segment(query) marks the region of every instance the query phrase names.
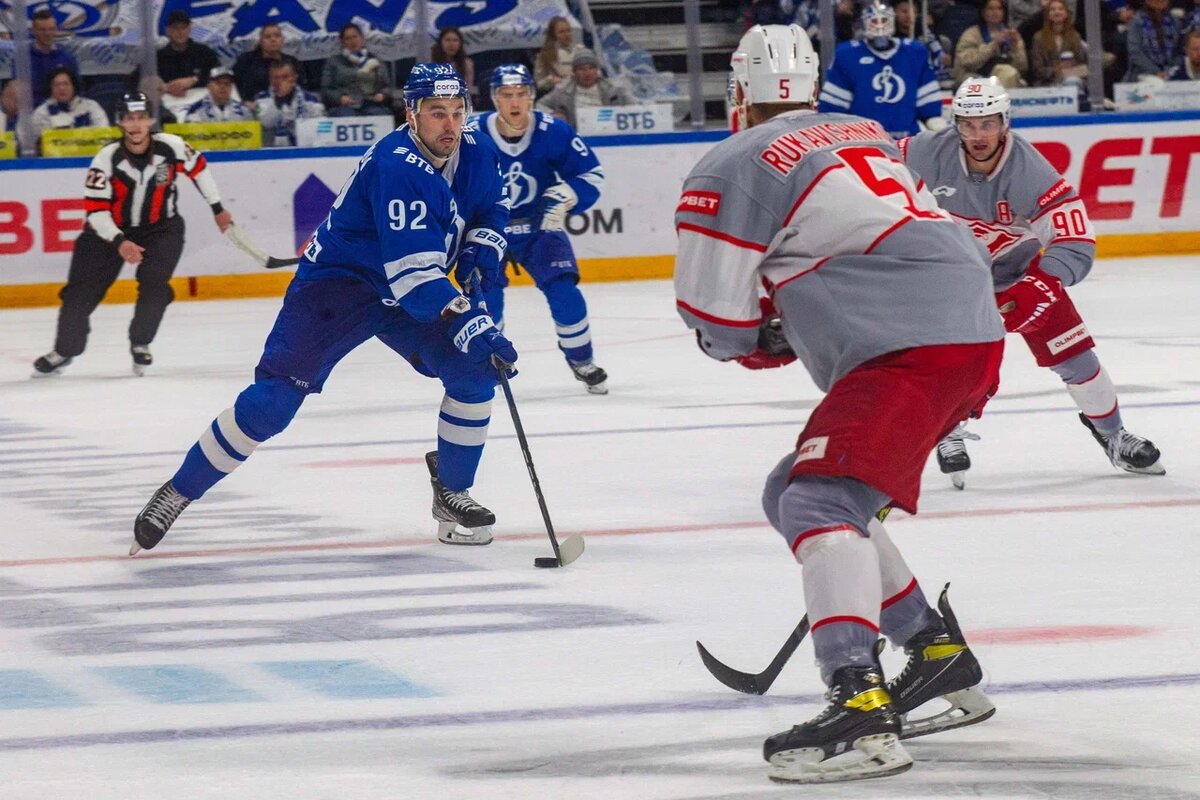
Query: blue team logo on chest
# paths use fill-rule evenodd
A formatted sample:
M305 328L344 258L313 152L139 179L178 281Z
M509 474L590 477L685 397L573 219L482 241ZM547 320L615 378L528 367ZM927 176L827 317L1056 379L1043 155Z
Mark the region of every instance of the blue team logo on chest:
M872 78L871 85L876 93L875 103L896 103L902 100L906 93L906 84L902 77L894 71L890 65L886 65Z
M537 179L524 171L520 161L514 161L503 176L505 181L511 208L517 208L534 201L539 197Z

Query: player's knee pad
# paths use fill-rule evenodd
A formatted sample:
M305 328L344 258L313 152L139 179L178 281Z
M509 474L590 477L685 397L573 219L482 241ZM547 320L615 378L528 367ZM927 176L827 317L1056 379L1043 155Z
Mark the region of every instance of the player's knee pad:
M768 475L762 492L762 506L769 522L776 531L783 533L780 519L779 506L782 495L789 485L789 473L794 461L795 456L794 452L789 452Z
M287 379L281 378L267 378L258 380L239 395L234 407L236 424L248 437L258 442L264 441L284 430L294 417L306 397L306 392Z
M1097 376L1101 369L1100 361L1094 350L1090 348L1073 356L1062 363L1052 366L1051 368L1067 385L1079 385L1088 382Z
M802 564L806 553L851 536L863 537L868 528L869 521L887 499L882 493L853 478L802 475L793 480L782 493L779 503L779 515L780 529L796 557ZM824 544L820 539L829 539Z
M576 285L578 280L577 276L570 274L564 274L554 278L539 287L547 299L552 317L556 323L563 325L576 323L584 319L587 315L587 307L582 293Z

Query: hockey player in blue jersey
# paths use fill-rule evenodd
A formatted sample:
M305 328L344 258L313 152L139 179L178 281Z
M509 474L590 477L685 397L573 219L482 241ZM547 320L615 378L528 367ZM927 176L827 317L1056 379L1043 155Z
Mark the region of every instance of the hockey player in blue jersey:
M156 546L182 511L249 457L260 444L285 429L309 394L319 391L338 361L370 337L377 337L407 360L421 374L440 379L445 389L438 422L438 449L427 456L434 488L433 510L440 540L450 544L489 544L494 515L469 496L485 441L496 380L492 359L511 366L518 355L481 304L463 296L447 277L465 229L443 168L463 158L459 143L467 113L468 88L455 71L440 64L437 69L415 70L404 89L409 122L376 142L361 159L307 246L255 371L255 381L205 429L173 477L154 493L135 521L133 553Z
M578 287L579 270L565 227L567 213L584 211L598 200L605 179L597 157L568 124L544 112L533 112L534 81L525 66L512 64L496 67L491 78L491 92L497 111L482 115L477 122L478 131L490 137L499 151L501 172L507 184L510 213L507 259L521 264L547 299L557 334L559 346L576 378L584 383L588 393L607 394L607 373L593 362L593 349L585 299ZM507 282L504 278L486 292L487 304L497 322L503 325L503 289Z
M895 14L889 7L878 3L866 8L862 14L863 39L838 44L834 62L822 86L819 98L819 110L823 112L845 112L878 121L895 139L919 133L918 118L927 130L938 130L945 127L937 78L930 65L928 51L920 42L895 37Z

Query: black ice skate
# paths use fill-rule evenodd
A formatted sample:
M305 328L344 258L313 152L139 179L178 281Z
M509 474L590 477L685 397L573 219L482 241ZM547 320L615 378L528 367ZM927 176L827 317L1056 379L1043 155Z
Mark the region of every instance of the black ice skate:
M135 541L129 552L131 556L143 549L148 550L153 549L162 539L178 517L191 501L176 490L172 482L168 481L157 490L135 520L134 533Z
M131 347L132 369L134 375L140 377L144 375L147 367L152 364L153 358L148 347L144 345L136 345Z
M73 357L64 357L55 351L51 351L45 355L36 359L33 365L34 369L32 376L36 378L56 375L60 375L63 368L67 366L73 361Z
M1160 452L1151 441L1131 434L1122 427L1114 436L1109 437L1099 432L1089 418L1081 412L1078 417L1105 451L1111 463L1116 467L1131 473L1140 474L1162 475L1166 472L1160 460Z
M843 667L835 672L826 696L830 704L814 719L768 738L764 744L764 758L771 764L769 776L774 782L815 783L845 781L892 775L909 769L913 762L899 741L901 725L884 684L881 671L876 667ZM857 750L858 759L833 759Z
M965 473L970 469L971 463L966 449L965 440L980 440L979 435L966 431L966 422L961 422L958 427L939 442L936 447L937 460L942 473L949 475L955 488L961 490L965 488Z
M909 659L904 669L886 685L896 712L901 715L903 727L901 738L911 738L978 723L990 718L995 712L995 707L978 686L983 676L978 662L970 650L948 602L948 584L939 597L938 606L943 623L915 635L904 647ZM927 702L938 698L948 701L950 707L930 716L910 720L908 714Z
M576 379L584 383L588 393L603 395L608 393L607 382L607 372L589 360L585 362L568 362L571 369Z
M493 541L492 526L495 522L495 514L472 499L467 491L452 491L445 488L439 480L437 451L430 451L425 458L430 474L433 491L432 513L438 524L438 538L442 543L460 545L487 545Z

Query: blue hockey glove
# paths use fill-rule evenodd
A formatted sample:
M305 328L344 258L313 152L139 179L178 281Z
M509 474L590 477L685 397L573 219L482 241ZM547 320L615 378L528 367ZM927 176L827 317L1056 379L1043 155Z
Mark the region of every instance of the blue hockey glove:
M548 187L540 198L534 217L537 221L540 230L549 231L564 230L566 217L579 200L575 192L566 182L561 182Z
M499 287L502 280L503 258L507 248L507 243L503 236L495 231L485 228L477 228L467 232L455 268L455 279L466 295L473 297L483 296Z
M460 296L450 303L442 313L443 317L448 319L450 324L450 336L456 348L475 362L484 362L494 355L507 364L513 365L518 357L515 347L496 327L490 315L482 303L473 304L464 297ZM517 373L510 371L510 377Z

